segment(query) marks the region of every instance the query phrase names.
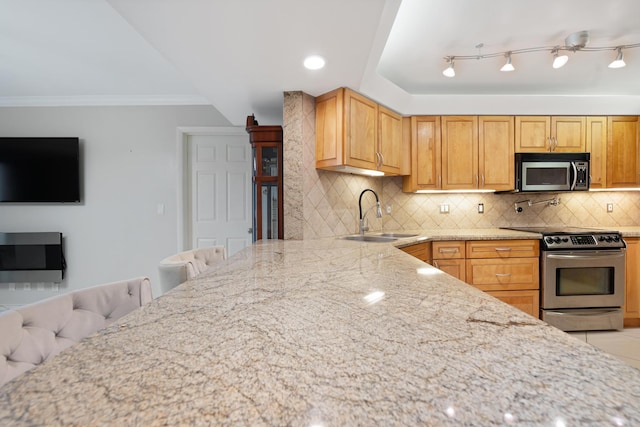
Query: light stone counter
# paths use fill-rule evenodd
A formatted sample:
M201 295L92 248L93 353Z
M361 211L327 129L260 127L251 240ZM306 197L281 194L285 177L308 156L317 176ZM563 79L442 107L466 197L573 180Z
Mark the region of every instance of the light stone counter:
M325 239L298 241L271 241L253 246L226 260L218 269L176 288L113 325L0 388L0 425L221 425L368 426L447 425L640 426L640 371L427 265L388 244Z

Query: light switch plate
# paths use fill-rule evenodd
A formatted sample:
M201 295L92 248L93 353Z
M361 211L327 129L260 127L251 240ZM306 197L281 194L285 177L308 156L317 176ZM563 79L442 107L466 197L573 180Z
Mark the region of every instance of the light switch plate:
M449 213L449 205L447 204L441 204L440 207L440 213Z

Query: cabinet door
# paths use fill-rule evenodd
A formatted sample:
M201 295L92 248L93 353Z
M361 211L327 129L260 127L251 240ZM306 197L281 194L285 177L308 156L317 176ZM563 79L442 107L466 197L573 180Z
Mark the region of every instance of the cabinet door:
M590 153L590 188L606 188L606 169L607 135L607 117L587 117L586 122L586 151Z
M433 261L433 266L450 275L462 281L466 281L465 260L463 259L439 259Z
M444 116L441 118L442 134L442 189L475 189L479 186L478 163L478 116Z
M557 116L551 118L551 132L552 144L551 151L562 152L585 152L586 130L586 117Z
M343 117L344 89L337 89L333 91L320 96L316 98L315 110L316 114L316 168L320 168L333 166L342 165L344 161L343 140Z
M640 238L624 238L627 244L626 257L625 293L624 314L624 326L640 326Z
M399 248L408 254L413 256L425 262L430 263L432 262L431 249L431 242L423 242Z
M539 292L530 290L521 290L519 291L488 291L486 293L536 318L539 318Z
M407 192L411 192L419 190L432 190L441 188L441 172L440 168L441 148L440 116L411 116L411 171L410 175L403 177L403 191Z
M607 148L607 187L611 188L616 187L635 187L640 185L640 149L638 145L639 133L638 116L609 116L607 126L608 135Z
M514 116L479 116L478 121L478 169L480 180L479 188L484 188L498 190L514 190Z
M515 152L542 152L549 151L551 119L547 116L515 116Z
M403 133L402 116L382 106L378 106L378 151L379 155L378 160L378 169L388 174L400 175L402 172L402 139Z
M355 167L375 170L377 165L377 104L369 99L350 90L345 89L344 95L345 103L344 107L345 119L345 164Z

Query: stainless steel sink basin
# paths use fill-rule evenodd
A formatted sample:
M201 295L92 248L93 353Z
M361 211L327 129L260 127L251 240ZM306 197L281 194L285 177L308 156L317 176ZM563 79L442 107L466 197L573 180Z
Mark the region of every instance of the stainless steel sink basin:
M419 234L405 233L386 232L384 233L379 234L379 236L397 238L401 238L414 237L418 235Z
M397 240L396 238L390 236L376 235L363 235L357 234L359 235L350 235L342 237L340 239L348 240L368 242L391 242Z

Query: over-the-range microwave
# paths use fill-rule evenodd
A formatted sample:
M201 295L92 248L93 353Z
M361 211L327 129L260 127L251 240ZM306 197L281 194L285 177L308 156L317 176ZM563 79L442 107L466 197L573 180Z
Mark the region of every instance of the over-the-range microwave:
M585 191L589 189L590 169L590 153L515 153L516 190L522 192L567 191Z

